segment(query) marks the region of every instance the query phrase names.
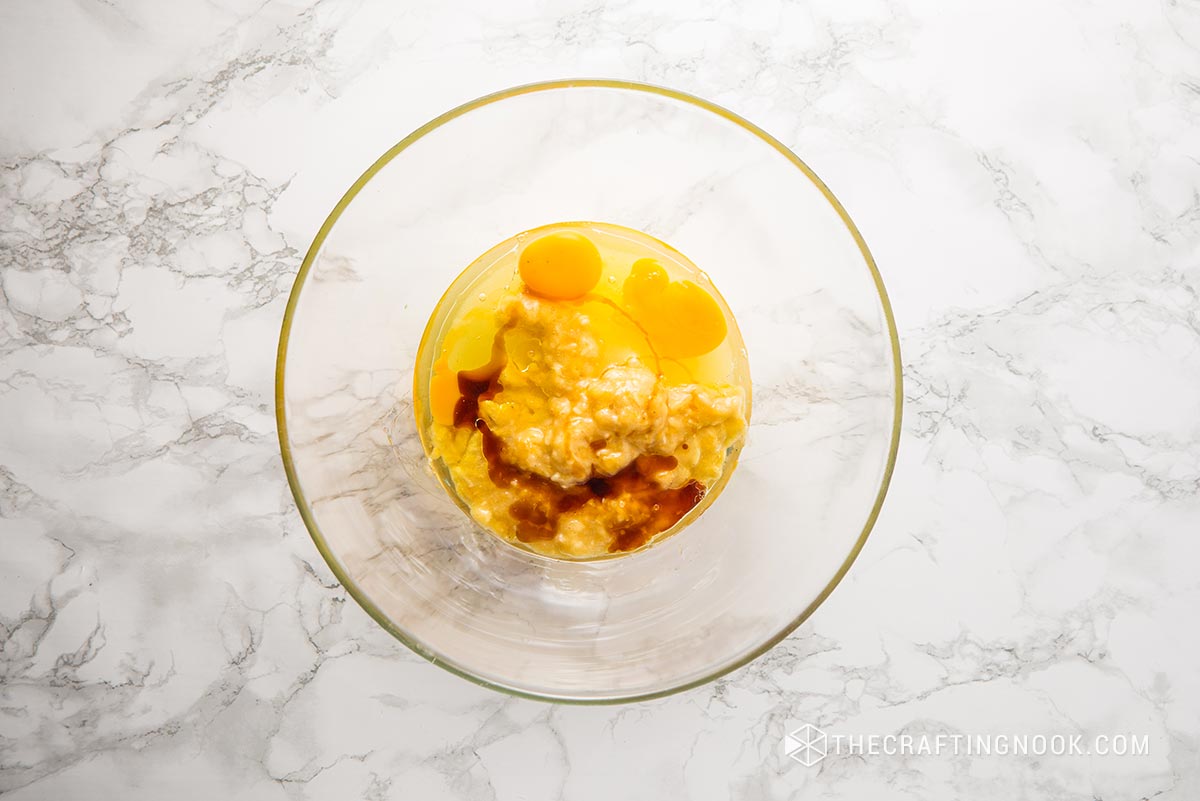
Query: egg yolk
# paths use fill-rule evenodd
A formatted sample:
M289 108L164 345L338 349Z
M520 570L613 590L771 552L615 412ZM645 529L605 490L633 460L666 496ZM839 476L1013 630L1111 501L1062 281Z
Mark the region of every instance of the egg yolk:
M671 358L688 358L702 355L715 349L727 336L727 325L724 315L714 299L699 285L687 280L671 281L663 267L652 259L639 259L633 266L623 286L623 294L630 313L647 334L660 356Z
M432 417L437 424L447 426L453 425L455 408L460 397L460 393L456 374L450 370L447 358L444 356L434 363L430 385L429 400Z
M445 336L441 353L432 368L429 399L432 415L436 423L453 426L456 405L461 395L458 380L459 373L477 370L485 371L492 367L499 368L502 364L503 354L496 354L496 324L493 313L486 309L477 309L471 311L456 327Z
M528 244L521 252L519 262L519 273L527 288L536 295L553 300L567 300L579 298L594 288L600 279L602 264L600 253L590 239L578 233L564 231L545 235Z

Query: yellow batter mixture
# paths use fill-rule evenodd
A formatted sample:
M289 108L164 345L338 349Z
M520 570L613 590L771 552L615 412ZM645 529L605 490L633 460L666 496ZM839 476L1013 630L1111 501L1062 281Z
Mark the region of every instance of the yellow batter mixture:
M677 254L641 233L593 223L542 228L486 266L471 288L484 287L462 310L446 316L424 394L419 370L417 393L429 397L429 419L422 420L431 458L443 465L450 489L460 497L478 522L502 537L548 555L577 558L629 551L671 531L719 481L741 444L748 414L749 386L740 339L730 314L698 280L707 280Z

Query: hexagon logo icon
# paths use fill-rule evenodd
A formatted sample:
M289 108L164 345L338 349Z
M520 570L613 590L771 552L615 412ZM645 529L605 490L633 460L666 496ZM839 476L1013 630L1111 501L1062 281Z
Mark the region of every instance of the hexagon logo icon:
M812 767L820 762L827 754L827 735L820 729L810 724L806 724L795 729L785 736L783 740L784 752L792 759L807 767Z

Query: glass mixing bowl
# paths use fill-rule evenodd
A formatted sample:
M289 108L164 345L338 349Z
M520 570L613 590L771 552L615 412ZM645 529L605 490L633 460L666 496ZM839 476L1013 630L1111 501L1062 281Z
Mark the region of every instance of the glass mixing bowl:
M330 213L303 262L285 313L278 354L275 400L283 459L298 508L321 554L351 595L386 629L426 658L473 681L514 694L556 701L615 702L659 696L707 682L759 656L809 617L848 570L878 515L895 461L901 409L899 346L883 283L865 244L844 209L812 171L783 145L747 121L707 101L669 89L617 81L576 80L517 87L473 101L432 120L389 150L359 178ZM413 370L427 320L446 288L481 253L518 232L566 219L608 222L644 231L685 253L720 289L738 321L749 357L754 397L751 423L738 465L713 505L679 534L621 558L574 562L543 557L508 544L477 525L444 491L426 459L414 419Z

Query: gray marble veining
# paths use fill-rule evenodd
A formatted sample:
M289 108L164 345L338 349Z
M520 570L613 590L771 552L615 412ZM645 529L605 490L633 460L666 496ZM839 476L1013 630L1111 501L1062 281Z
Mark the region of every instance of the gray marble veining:
M384 2L50 3L17 0L0 8L0 668L0 792L14 799L273 798L660 799L910 798L1191 799L1200 794L1200 579L1200 302L1200 7L1192 0L989 4L706 2L673 8L640 3L397 4ZM900 460L884 512L855 568L814 618L762 659L714 684L659 701L613 708L557 707L499 696L428 665L377 627L333 580L296 515L278 457L272 389L277 329L298 262L332 203L377 155L430 117L477 95L526 81L580 74L671 84L726 105L779 136L824 177L861 227L889 286L905 349L906 415ZM1136 756L830 755L810 769L783 754L782 736L803 722L844 733L1060 733L1145 735L1150 753Z

